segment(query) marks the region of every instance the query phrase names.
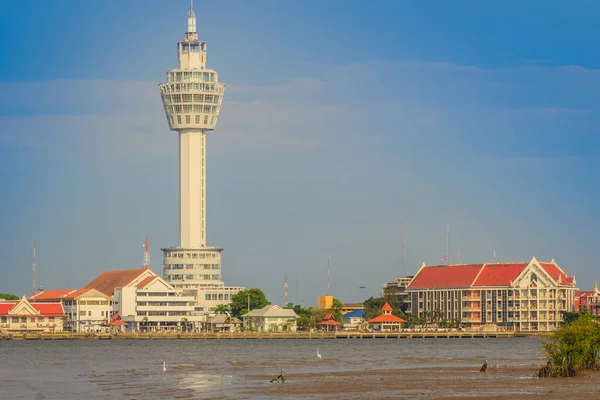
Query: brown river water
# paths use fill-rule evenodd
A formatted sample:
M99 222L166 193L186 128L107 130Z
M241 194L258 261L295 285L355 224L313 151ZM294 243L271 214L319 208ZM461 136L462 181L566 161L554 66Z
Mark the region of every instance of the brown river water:
M536 369L545 362L540 358L540 339L519 338L489 339L370 339L300 340L291 339L259 340L125 340L103 341L86 340L76 341L0 341L0 399L159 399L186 398L191 399L360 398L475 398L487 384L497 398L515 398L519 395L530 396L546 389L533 382ZM268 383L283 367L285 371L286 384ZM487 358L489 366L488 373L484 376L476 371ZM317 346L323 358L317 358ZM167 372L162 373L164 360Z

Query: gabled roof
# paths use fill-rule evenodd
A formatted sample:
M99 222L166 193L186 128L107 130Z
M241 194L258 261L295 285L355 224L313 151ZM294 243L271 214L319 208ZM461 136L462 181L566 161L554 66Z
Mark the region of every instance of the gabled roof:
M482 264L474 264L470 265L425 266L421 268L408 287L409 289L442 288L465 288L470 286L481 269Z
M398 317L391 314L382 314L368 321L370 323L402 323L407 322L403 319Z
M156 276L152 276L145 278L139 282L136 286L138 288L143 288L149 284L153 281L159 277Z
M332 319L328 319L330 320L324 320L318 323L317 325L340 325L340 323Z
M48 300L57 300L61 299L66 295L73 291L75 289L67 289L65 290L50 290L38 292L33 295L29 297L29 300L39 301Z
M242 317L269 317L290 318L288 319L298 318L297 314L291 309L283 309L277 305L268 305L260 309L256 309L251 311Z
M481 272L471 286L510 286L511 284L521 273L527 267L528 263L515 263L513 264L484 264L481 269Z
M141 268L139 269L123 270L109 271L101 273L101 274L85 286L85 288L93 288L107 295L112 296L114 293L115 288L124 287L128 285L141 275L148 272L155 276L157 275L147 268Z
M454 265L442 266L427 266L423 265L407 289L463 288L476 287L489 287L510 286L531 263L489 263L485 264ZM539 265L556 282L562 285L574 286L574 278L566 275L559 266L554 263L538 263L534 257L533 262Z
M0 302L0 316L6 316L10 315L21 316L59 317L65 316L64 310L61 302L51 303L29 303L27 299L24 296L21 300L17 301ZM23 312L23 310L28 310L27 312Z

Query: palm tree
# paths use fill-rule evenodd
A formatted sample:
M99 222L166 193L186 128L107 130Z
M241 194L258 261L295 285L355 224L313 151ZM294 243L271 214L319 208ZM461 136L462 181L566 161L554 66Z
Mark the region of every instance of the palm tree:
M226 305L225 304L221 304L216 307L215 312L217 314L227 314L230 312L230 308Z

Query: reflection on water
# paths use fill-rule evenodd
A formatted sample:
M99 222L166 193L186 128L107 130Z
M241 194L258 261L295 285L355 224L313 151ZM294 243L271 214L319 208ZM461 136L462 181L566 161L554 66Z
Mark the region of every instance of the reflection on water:
M95 399L150 398L257 398L244 393L246 389L270 383L253 378L262 375L276 377L282 367L288 380L296 373L354 371L399 368L416 368L437 367L440 371L452 367L472 367L474 373L486 358L490 369L508 369L518 367L531 367L540 364L538 339L520 338L516 339L380 339L316 340L234 340L78 341L0 341L0 399L54 399L77 398ZM323 358L315 357L317 345ZM162 372L163 360L167 365L167 372ZM463 379L470 379L467 373Z

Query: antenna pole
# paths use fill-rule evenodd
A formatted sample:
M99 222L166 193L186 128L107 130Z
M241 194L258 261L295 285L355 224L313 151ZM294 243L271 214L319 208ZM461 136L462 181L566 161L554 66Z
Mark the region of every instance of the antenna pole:
M450 234L450 207L448 210L448 214L447 233L447 253L446 251L447 256L447 260L446 261L448 266L450 262L450 238L449 240Z
M296 304L299 304L299 277L297 276L296 298Z
M494 243L493 250L493 259L495 263L496 261L496 246Z
M405 266L405 246L404 227L404 217L402 217L401 226L402 233L401 236L401 241L402 261L402 273L403 277L406 277Z
M144 249L144 265L143 263L144 268L149 269L150 269L150 258L149 245L149 241L147 237L145 239L145 244L143 245Z
M32 258L33 268L33 294L37 293L36 292L36 242L34 238L32 238L33 244L33 254Z
M330 296L330 287L331 269L331 265L330 258L328 258L328 280L327 295Z
M288 279L286 274L284 282L284 289L285 295L284 306L287 306L288 304Z

